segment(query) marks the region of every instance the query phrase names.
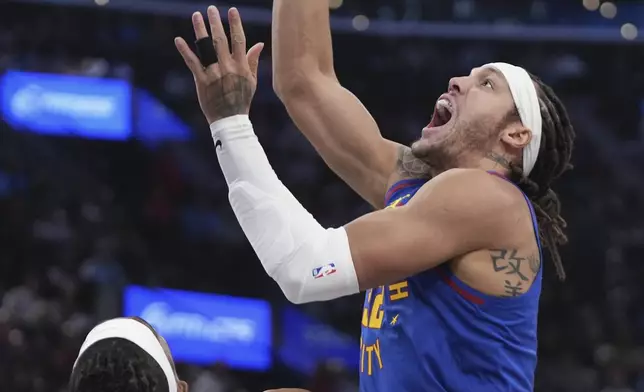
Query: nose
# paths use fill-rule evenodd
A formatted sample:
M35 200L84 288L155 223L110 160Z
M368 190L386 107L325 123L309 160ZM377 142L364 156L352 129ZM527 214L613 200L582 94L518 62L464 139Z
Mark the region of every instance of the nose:
M458 94L462 93L465 89L466 85L466 77L455 77L450 79L448 87L448 92Z

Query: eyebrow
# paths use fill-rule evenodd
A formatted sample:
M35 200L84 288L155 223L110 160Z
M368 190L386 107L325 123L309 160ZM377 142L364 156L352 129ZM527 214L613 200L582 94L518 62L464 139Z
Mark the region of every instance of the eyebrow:
M501 72L494 68L476 68L472 70L473 74L475 70L479 70L478 73L484 73L488 75L492 76L499 80L503 85L508 86L507 82L505 78Z

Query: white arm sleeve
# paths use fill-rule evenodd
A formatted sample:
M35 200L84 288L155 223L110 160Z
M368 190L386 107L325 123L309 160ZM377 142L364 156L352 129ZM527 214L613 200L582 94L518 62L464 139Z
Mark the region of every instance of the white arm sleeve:
M323 228L282 183L273 170L254 132L248 116L238 115L217 121L210 126L219 162L229 187L229 200L238 221L266 271L277 282L289 301L296 303L330 300L359 292L358 282L350 251L348 238L344 228Z

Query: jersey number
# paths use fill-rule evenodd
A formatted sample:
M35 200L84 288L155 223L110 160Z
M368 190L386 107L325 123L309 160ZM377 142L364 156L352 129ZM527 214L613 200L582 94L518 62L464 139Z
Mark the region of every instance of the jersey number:
M380 329L382 324L384 313L382 309L385 288L381 286L379 289L377 294L372 298L371 297L373 293L373 289L368 293L368 297L367 304L363 310L362 325L366 327L376 329Z

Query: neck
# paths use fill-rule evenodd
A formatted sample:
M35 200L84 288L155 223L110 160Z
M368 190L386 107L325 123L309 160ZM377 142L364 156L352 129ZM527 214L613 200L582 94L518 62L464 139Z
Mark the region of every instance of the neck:
M494 171L505 176L509 176L511 171L511 157L506 155L495 152L489 152L482 156L462 156L455 158L451 156L451 159L446 156L440 156L436 154L432 155L430 160L427 156L423 161L429 166L432 176L436 176L442 172L452 168L474 168L486 171Z
M478 166L482 169L488 171L494 171L504 175L508 175L511 170L511 163L510 158L502 154L494 152L489 152L481 159Z

